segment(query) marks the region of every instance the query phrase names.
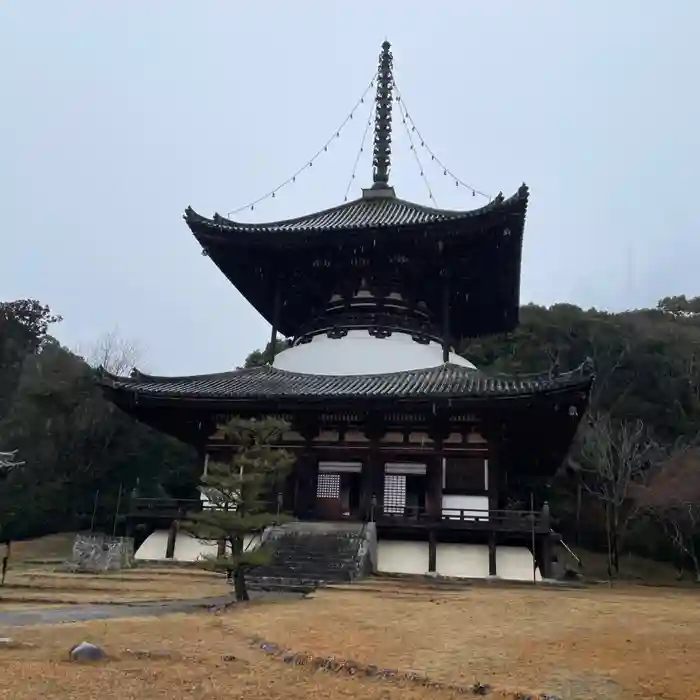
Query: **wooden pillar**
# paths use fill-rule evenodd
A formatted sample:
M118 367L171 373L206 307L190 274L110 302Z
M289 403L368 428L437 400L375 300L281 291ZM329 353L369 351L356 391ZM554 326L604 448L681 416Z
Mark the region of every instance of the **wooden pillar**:
M501 463L499 457L499 431L492 428L487 431L488 449L488 458L485 470L486 488L488 501L489 517L495 528L495 511L499 510L500 485L501 481ZM489 533L488 544L489 576L494 577L498 576L497 565L497 532L493 530Z
M552 548L551 517L549 503L545 502L542 509L541 516L541 523L542 529L546 531L541 540L540 552L541 554L540 569L542 578L547 579L552 578Z
M300 450L297 454L296 460L293 466L292 475L293 475L294 485L292 512L295 517L303 517L306 513L309 501L308 492L307 461L307 456L305 451Z
M437 569L436 565L437 553L437 532L434 526L429 529L428 554L428 571L433 574Z
M446 273L445 273L442 280L443 284L442 305L442 337L443 363L449 362L450 344L449 310L449 280Z
M500 431L496 428L489 426L485 436L488 442L488 463L486 471L486 490L488 498L489 510L498 510L500 503L500 485L502 481L502 475L501 471L503 467L499 442L501 438Z
M318 416L314 414L297 416L291 428L303 436L304 440L304 447L299 452L294 468L295 482L294 513L297 518L308 518L313 516L315 510L317 486L317 467L313 447L313 440L320 432L320 422Z
M303 518L313 517L316 509L318 472L318 468L317 463L314 457L310 439L300 458L299 481L297 492L299 511L297 515Z
M495 531L489 532L488 547L489 575L491 577L497 577L497 544Z
M542 579L552 579L552 544L551 535L548 534L541 537L541 540L539 550L539 566Z
M298 459L298 455L295 455L296 457L295 461L291 469L287 474L284 479L281 486L282 499L281 506L282 510L286 512L294 512L297 488L297 474L296 472ZM278 498L277 493L274 497Z
M370 498L374 505L374 514L375 520L381 517L383 513L384 505L385 469L380 449L379 450L378 440L375 449L370 448L370 465L371 489Z
M270 365L273 364L276 353L276 345L277 331L279 326L281 306L281 285L278 277L275 283L275 288L273 306L273 316L272 320L270 341L267 360Z
M375 519L381 516L383 512L384 484L384 465L381 452L380 442L386 431L385 425L381 416L371 415L366 418L366 424L363 432L369 441L368 460L368 493L370 508L374 496L375 506Z
M428 491L429 499L429 515L436 520L441 520L442 516L443 472L444 444L450 433L449 417L443 414L435 416L428 428L428 434L434 444L435 449L434 456L429 467Z
M369 522L373 517L372 509L373 481L373 466L371 458L367 458L362 462L360 503L360 510L364 521Z
M165 555L165 559L173 559L174 555L176 542L178 529L179 529L179 521L174 519L171 524L169 529Z
M428 516L437 521L441 520L442 514L443 461L442 451L438 451L428 466Z

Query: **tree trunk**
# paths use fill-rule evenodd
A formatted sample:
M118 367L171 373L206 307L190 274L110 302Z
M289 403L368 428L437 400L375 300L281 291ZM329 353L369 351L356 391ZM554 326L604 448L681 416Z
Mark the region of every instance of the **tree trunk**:
M5 542L6 550L5 555L2 561L2 570L0 582L0 585L4 586L7 570L9 565L11 550L11 543L9 540Z
M245 577L244 568L239 566L234 570L233 575L234 590L237 602L248 601L249 599Z
M610 504L606 502L605 505L605 523L607 547L607 567L608 577L612 579L612 535L611 530L612 528L610 512Z
M677 574L676 579L678 581L682 581L684 577L685 572L684 557L682 552L675 552Z
M700 563L695 546L695 543L692 534L689 540L689 553L694 566L695 578L696 583L700 583Z
M576 529L575 542L577 547L580 547L581 527L582 496L582 486L580 478L577 478L576 497Z
M618 520L618 516L616 508L612 506L613 511L611 521L611 532L610 536L611 550L611 561L613 570L615 575L619 575L619 547Z

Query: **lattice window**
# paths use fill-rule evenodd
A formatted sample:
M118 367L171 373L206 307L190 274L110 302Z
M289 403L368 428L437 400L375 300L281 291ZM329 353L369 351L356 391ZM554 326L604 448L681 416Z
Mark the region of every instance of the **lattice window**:
M328 473L318 473L317 490L317 498L338 499L340 495L340 474Z
M397 514L402 515L405 513L406 501L406 476L402 474L385 474L384 493L384 514Z

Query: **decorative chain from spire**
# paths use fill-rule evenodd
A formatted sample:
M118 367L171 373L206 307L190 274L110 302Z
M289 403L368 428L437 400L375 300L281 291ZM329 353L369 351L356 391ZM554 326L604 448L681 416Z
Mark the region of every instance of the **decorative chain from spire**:
M375 122L373 156L373 189L382 189L388 187L391 153L391 135L394 80L393 73L393 57L390 50L391 44L386 40L382 45L379 61L377 78Z

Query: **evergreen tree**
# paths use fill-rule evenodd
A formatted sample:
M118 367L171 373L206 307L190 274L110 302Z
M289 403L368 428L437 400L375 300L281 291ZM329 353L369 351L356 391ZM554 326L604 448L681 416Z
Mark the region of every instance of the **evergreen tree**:
M248 600L245 573L247 569L265 563L269 556L269 550L262 544L254 549L244 547L245 535L261 535L266 527L281 523L285 518L280 512L278 495L281 491L285 477L295 458L289 453L275 445L288 426L285 422L272 418L246 420L235 418L222 429L228 443L235 446L228 460L208 464L207 473L200 480L204 506L201 511L190 514L185 527L200 539L219 542L218 554L202 560L202 567L225 571L233 581L237 601Z

